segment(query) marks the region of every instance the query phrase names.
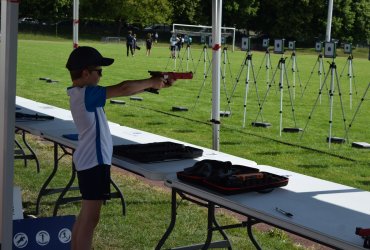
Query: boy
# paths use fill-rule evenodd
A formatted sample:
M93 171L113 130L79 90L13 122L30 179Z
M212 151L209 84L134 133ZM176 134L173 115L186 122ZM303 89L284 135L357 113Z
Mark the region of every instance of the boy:
M171 86L174 80L170 79L166 81L160 77L154 77L142 80L137 80L125 81L118 84L106 87L98 86L99 81L102 76L102 66L108 66L112 64L115 59L105 58L95 49L91 47L79 47L70 54L66 66L70 73L73 84L67 91L70 98L70 107L75 124L79 134L79 140L78 145L73 155L73 160L77 173L79 186L82 197L82 204L80 213L74 225L72 233L72 249L77 250L91 249L94 229L99 221L100 211L103 201L110 199L110 169L112 154L112 140L106 117L103 109L106 99L121 96L127 96L141 92L148 88L160 89Z

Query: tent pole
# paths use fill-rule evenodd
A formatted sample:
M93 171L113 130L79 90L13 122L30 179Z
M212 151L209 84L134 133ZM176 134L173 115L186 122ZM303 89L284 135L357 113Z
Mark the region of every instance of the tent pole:
M212 49L213 53L212 60L212 118L213 140L213 150L219 150L219 146L220 122L220 72L221 50L221 31L222 9L222 0L212 0L212 38L213 44Z
M327 23L326 32L326 42L330 42L331 40L331 31L332 21L333 5L333 0L329 0L328 9Z
M17 53L18 16L19 0L6 1L1 1L1 32L0 59L0 147L0 233L1 249L12 249L12 223L13 191L14 159L14 141L15 111L16 77Z
M73 3L73 47L74 49L78 47L79 39L79 4L79 0L74 0Z

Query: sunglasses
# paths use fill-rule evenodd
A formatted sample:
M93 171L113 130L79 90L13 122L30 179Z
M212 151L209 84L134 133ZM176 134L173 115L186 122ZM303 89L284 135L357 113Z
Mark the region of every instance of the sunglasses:
M89 69L89 73L90 72L96 71L101 78L102 76L102 69Z

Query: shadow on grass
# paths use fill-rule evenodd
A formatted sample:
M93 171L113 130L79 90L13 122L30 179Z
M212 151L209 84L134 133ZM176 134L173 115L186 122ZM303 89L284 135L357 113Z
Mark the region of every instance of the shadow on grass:
M360 184L365 185L370 186L370 181L359 181L359 183L362 183Z
M263 155L279 155L285 153L283 152L275 151L272 151L268 152L258 152L254 154Z
M170 206L171 202L170 200L128 200L130 201L126 201L126 205L131 205L148 204L156 205L161 204L169 204Z
M301 164L296 166L298 166L298 167L307 169L318 168L326 168L330 167L327 165L311 164Z
M183 133L192 133L196 132L196 131L188 129L177 129L179 130L175 130L172 132Z
M147 125L162 125L166 123L163 122L148 122Z
M220 142L221 145L240 145L243 143L239 142L226 141L224 142Z

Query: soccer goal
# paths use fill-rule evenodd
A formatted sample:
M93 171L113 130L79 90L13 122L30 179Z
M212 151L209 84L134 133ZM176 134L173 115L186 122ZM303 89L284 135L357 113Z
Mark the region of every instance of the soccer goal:
M202 38L200 39L202 43L207 43L207 37L211 39L212 34L212 26L195 25L183 24L173 24L172 31L175 34L181 34L193 37L198 37ZM228 37L232 37L232 51L236 50L235 49L235 28L227 27L221 27L222 32L221 35L222 39L226 39ZM211 40L210 41L209 39L209 43L211 43Z

